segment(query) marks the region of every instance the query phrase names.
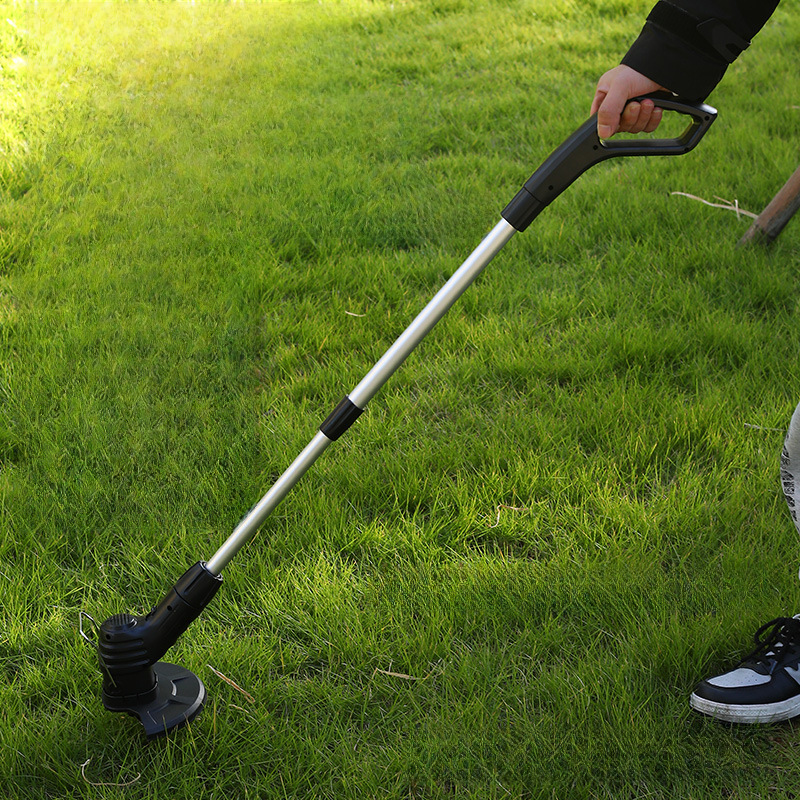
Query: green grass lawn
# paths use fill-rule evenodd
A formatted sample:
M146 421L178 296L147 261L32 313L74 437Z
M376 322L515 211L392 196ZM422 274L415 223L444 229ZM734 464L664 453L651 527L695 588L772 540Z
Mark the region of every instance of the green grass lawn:
M800 394L800 223L792 223L770 249L735 247L750 220L669 193L726 198L759 212L796 167L800 126L798 2L787 0L711 98L721 116L697 150L682 158L609 162L587 173L504 251L234 561L218 596L169 655L202 677L211 697L201 718L175 736L146 745L134 720L102 710L95 655L78 634L78 614L144 613L190 564L209 557L311 437L339 398L357 383L479 241L532 170L586 118L596 78L619 60L651 6L638 0L318 0L261 3L4 3L0 17L0 793L6 798L796 798L800 774L796 725L733 729L693 715L686 701L695 681L733 664L760 623L800 609L800 548L780 491L777 466L784 429Z

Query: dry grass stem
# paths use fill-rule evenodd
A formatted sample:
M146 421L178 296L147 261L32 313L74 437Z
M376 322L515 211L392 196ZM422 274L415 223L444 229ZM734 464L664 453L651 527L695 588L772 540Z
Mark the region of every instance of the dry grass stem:
M379 674L404 680L415 681L421 680L418 678L407 674L390 671L376 668L373 673L373 678L375 674Z
M761 430L777 432L783 432L784 429L780 428L771 427L767 427L748 423L744 423L744 427L757 430Z
M113 782L94 782L88 779L85 774L85 770L92 758L88 758L80 767L81 775L84 781L88 784L95 787L124 787L129 786L139 781L141 777L141 773L137 774L134 778L126 782L117 783Z
M734 211L739 219L743 215L755 219L758 215L752 212L740 208L738 204L738 200L734 200L733 203L722 198L715 196L715 199L720 200L720 203L714 203L694 195L688 193L676 191L670 194L686 197L698 201L711 207L726 210Z
M517 512L523 512L531 510L527 507L516 507L503 504L499 504L496 509L496 520L494 524L489 526L491 528L495 528L499 526L500 522L500 515L502 510L512 511Z
M206 666L218 677L244 696L250 703L255 703L256 701L254 697L232 680L210 665Z

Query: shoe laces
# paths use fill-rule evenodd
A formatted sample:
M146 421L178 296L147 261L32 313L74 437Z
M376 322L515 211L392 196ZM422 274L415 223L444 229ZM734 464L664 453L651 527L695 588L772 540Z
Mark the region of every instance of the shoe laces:
M758 665L763 664L768 670L768 674L772 674L778 667L783 665L792 655L796 661L800 656L800 619L789 617L779 617L761 626L753 637L757 647L741 662Z

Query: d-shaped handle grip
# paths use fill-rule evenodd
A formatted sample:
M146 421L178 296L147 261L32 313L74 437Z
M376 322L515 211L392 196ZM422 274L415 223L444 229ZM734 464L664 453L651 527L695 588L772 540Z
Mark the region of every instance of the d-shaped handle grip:
M544 161L502 213L503 218L519 231L524 230L543 209L590 167L602 161L612 158L630 156L681 155L690 151L698 144L716 118L717 110L707 105L689 103L666 93L654 93L634 100L650 99L656 107L686 115L691 118L690 124L679 137L668 139L643 139L601 140L597 134L597 116L593 115Z

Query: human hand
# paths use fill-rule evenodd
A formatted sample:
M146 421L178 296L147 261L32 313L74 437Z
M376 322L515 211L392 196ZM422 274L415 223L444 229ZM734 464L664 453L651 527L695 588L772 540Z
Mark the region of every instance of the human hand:
M661 122L662 111L649 100L626 104L630 98L666 89L640 73L624 65L620 65L604 73L598 82L590 113L598 113L598 137L606 140L619 131L632 133L653 132Z

